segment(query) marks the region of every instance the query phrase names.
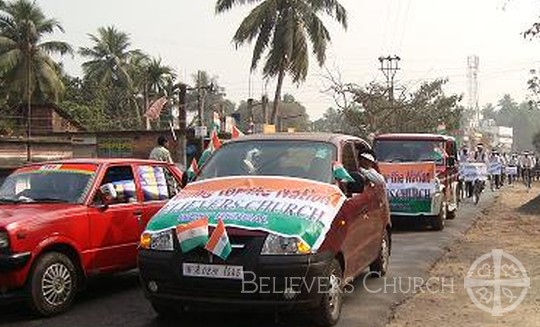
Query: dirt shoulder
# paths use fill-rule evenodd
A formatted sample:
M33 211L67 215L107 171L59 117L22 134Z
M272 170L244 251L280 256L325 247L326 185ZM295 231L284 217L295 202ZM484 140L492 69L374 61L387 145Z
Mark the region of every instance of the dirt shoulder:
M396 308L393 316L387 327L422 326L452 327L495 326L536 327L540 326L540 210L522 210L527 204L539 202L540 185L536 184L532 191L527 192L521 184L511 187L506 186L492 207L485 211L466 235L462 242L452 247L448 252L433 268L430 272L431 279L424 285L423 290ZM495 316L478 308L471 299L467 290L464 286L464 281L473 263L484 254L491 253L495 249L500 249L518 259L523 265L530 280L530 287L522 302L516 309L501 316ZM473 296L488 307L493 309L494 301L494 287L468 288ZM519 299L523 286L501 288L501 308L507 307ZM508 259L503 257L501 264L501 278L512 279L516 276L523 277L514 267ZM491 279L489 273L482 273L482 270L474 269L475 273L471 277L479 278L478 273L485 279ZM492 259L479 263L479 269L488 262L495 262Z

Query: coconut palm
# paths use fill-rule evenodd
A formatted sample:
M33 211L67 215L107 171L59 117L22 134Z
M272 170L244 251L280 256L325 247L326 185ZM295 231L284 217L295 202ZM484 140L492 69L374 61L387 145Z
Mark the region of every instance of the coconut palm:
M83 47L79 49L79 54L90 59L82 64L85 79L93 81L102 85L106 85L110 91L121 95L116 104L117 110L121 115L126 109L135 114L135 119L140 125L141 119L141 114L137 99L138 91L135 79L134 77L139 70L148 60L147 56L137 49L132 49L130 39L128 34L118 30L113 26L98 28L97 34L88 34L93 43L92 47Z
M90 59L82 64L84 74L86 78L111 86L120 86L128 88L132 88L133 81L130 75L131 60L144 57L140 50L135 49L131 49L131 42L128 34L118 30L113 26L107 27L99 27L97 35L89 34L90 39L94 43L92 47L84 47L79 49L79 54Z
M176 78L176 75L173 68L169 66L163 64L161 58L152 58L147 64L144 70L145 72L145 83L151 96L164 95L168 85Z
M63 32L62 26L56 19L48 18L34 1L22 0L18 0L11 2L0 2L0 77L5 81L12 98L21 103L23 98L29 103L34 99L43 102L57 102L60 95L65 89L60 77L60 66L49 56L55 54L63 55L73 52L71 46L64 42L58 41L42 41L44 37L52 33L56 30Z
M262 56L266 54L263 72L265 77L277 77L277 83L271 119L275 122L279 115L278 111L284 77L288 73L292 78L293 82L298 84L306 79L309 66L309 54L308 43L311 44L311 51L316 57L318 63L321 67L325 63L327 46L331 39L330 34L324 25L320 16L327 15L336 20L345 28L347 27L347 13L344 7L336 0L217 0L216 7L216 13L222 13L229 10L235 6L250 4L258 4L242 21L233 38L233 42L238 46L255 41L251 65L251 71L256 69Z

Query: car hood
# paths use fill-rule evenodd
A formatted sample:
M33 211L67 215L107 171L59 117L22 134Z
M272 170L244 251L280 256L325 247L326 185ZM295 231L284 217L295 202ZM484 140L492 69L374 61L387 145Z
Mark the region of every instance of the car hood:
M253 230L271 233L283 236L298 237L314 249L321 245L335 217L347 197L334 185L296 178L267 176L236 176L204 180L187 185L178 195L167 203L150 222L146 229L151 232L185 225L193 222L193 228L201 228L207 225L216 226L221 222L228 228L232 227L247 230ZM185 230L188 226L179 229Z
M37 225L46 221L49 222L52 220L64 217L67 215L72 215L84 210L84 206L77 204L64 204L24 203L19 204L4 204L0 205L0 228L5 228L10 229L11 227L22 226L29 228L33 225Z

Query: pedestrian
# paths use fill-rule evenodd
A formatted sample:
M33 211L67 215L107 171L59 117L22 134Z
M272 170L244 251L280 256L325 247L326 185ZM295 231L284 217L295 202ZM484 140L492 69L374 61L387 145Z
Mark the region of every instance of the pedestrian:
M170 152L167 147L168 145L168 140L163 136L159 136L157 141L158 145L150 151L149 159L158 161L162 161L170 163L174 163L173 162Z

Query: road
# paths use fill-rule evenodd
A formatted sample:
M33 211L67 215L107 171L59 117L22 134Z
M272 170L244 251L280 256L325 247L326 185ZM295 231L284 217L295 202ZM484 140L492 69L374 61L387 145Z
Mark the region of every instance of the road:
M138 285L138 279L136 271L125 274L93 280L86 291L79 295L73 309L62 315L46 319L32 317L30 313L20 304L0 305L0 326L29 327L58 327L62 326L81 327L119 326L126 327L158 327L179 326L179 321L169 321L158 318L144 297ZM393 233L393 250L389 273L386 280L386 285L390 284L393 277L426 277L431 266L443 255L447 248L462 237L465 231L470 228L478 214L493 202L494 196L487 191L477 207L467 203L461 206L456 220L448 221L443 232L423 230L413 226L404 226ZM364 280L361 275L354 283L354 292L346 295L341 319L337 327L370 327L385 326L392 312L392 308L412 294L398 292L394 293L392 288L385 287L389 292L372 293L368 291L384 287L384 279L365 279L366 290ZM180 322L183 327L222 327L255 326L259 327L284 326L300 326L302 322L291 316L283 321L271 314L266 315L245 313L236 314L196 313L187 319ZM401 289L407 292L406 286Z

